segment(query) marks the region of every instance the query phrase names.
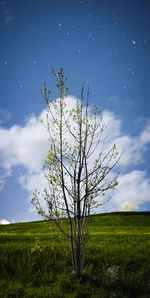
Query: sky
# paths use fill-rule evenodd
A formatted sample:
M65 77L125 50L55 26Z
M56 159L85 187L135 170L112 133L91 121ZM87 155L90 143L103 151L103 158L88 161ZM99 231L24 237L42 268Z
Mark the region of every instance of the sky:
M31 204L32 194L35 188L42 188L44 184L42 173L43 162L48 150L47 134L40 122L44 109L40 92L45 79L54 99L57 97L55 80L51 73L52 66L57 72L62 66L67 77L68 99L71 104L76 98L80 99L81 87L83 82L90 85L90 96L89 101L90 105L96 104L102 111L103 118L107 125L108 144L113 142L125 151L119 165L119 185L108 203L97 211L106 212L121 210L145 210L150 211L150 165L149 161L150 151L150 20L150 0L84 0L80 1L68 0L12 0L0 0L0 220L1 224L16 222L40 220Z

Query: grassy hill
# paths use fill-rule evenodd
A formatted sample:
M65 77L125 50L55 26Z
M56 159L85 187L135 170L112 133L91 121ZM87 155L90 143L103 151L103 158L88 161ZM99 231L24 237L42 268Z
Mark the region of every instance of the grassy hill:
M108 227L108 230L112 232L113 231L112 227L119 227L119 231L124 231L124 227L148 227L148 231L149 230L150 224L150 212L111 212L113 213L108 213L92 215L91 217L90 226L90 232L93 233L96 231L100 232L102 231L102 227ZM50 231L51 223L49 222L39 221L35 221L33 222L25 222L17 223L6 225L0 225L0 233L6 232L9 233L46 233ZM65 218L64 220L65 224L67 222Z
M53 229L52 223L43 221L33 222L18 223L7 225L0 225L0 297L71 297L117 297L144 297L150 297L150 212L116 212L118 213L100 214L91 216L89 234L84 263L85 274L82 278L78 278L71 274L72 270L70 250L70 245L68 241L63 239L60 234L55 228ZM67 228L67 221L65 218L63 221Z

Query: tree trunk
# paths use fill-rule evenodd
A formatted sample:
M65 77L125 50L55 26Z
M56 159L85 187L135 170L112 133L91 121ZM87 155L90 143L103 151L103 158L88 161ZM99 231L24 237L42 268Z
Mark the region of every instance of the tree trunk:
M81 276L82 274L82 263L81 256L82 258L81 251L81 243L77 243L77 252L76 257L77 259L76 264L77 262L76 271L76 275Z
M81 241L81 223L80 221L82 220L78 219L77 228L77 236L76 251L76 275L81 276L82 274L82 251L81 246L82 248Z

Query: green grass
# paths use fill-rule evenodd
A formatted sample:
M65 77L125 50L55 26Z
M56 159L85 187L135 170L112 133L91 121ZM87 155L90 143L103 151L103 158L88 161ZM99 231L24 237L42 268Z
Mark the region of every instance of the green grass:
M146 298L150 297L150 213L145 213L138 212L134 213L115 213L92 216L89 231L89 237L84 262L84 267L85 273L80 279L72 274L72 268L70 250L70 243L62 238L56 229L53 233L51 223L40 222L20 223L0 226L0 297L46 297L50 298L61 297L94 297L100 298L106 297L118 298L133 297ZM66 219L63 225L67 225ZM114 273L110 273L111 269Z

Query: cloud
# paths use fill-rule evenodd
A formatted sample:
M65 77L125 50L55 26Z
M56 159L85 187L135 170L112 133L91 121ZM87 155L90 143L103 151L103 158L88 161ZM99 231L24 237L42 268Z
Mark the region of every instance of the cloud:
M120 153L124 151L122 158L120 160L119 165L124 168L128 168L130 166L132 167L136 165L142 164L144 161L144 154L148 149L148 145L150 142L150 122L148 122L146 126L142 132L137 136L134 137L123 133L122 130L122 122L120 118L113 113L107 110L106 109L103 113L103 118L104 122L106 125L106 132L104 132L104 145L108 148L109 148L115 144L116 144L117 148Z
M6 174L11 172L13 167L16 166L21 165L30 172L34 172L38 171L41 166L41 162L44 158L47 152L48 148L48 144L47 135L44 128L40 123L40 118L31 117L27 122L24 127L18 126L14 126L9 129L4 128L0 128L0 149L1 155L0 160L0 164L3 168Z
M23 189L27 190L29 194L29 198L31 201L33 194L36 188L41 194L43 191L43 189L48 188L47 180L45 178L45 174L43 170L40 170L36 173L32 173L32 172L25 174L20 177L19 177L18 181L21 185ZM34 213L36 208L31 205L29 208L29 213ZM44 205L45 207L45 203L43 203L43 199L41 195L41 201Z
M145 130L141 133L140 138L140 142L144 144L149 143L150 143L150 121L149 121L147 126Z
M106 110L102 113L104 124L105 122L106 128L106 132L104 132L106 140L105 141L110 144L111 143L115 141L113 140L121 135L121 119L113 113L107 110Z
M15 125L8 129L0 127L0 166L2 170L2 175L0 175L0 191L4 186L5 181L8 176L12 175L14 167L21 166L25 169L25 173L17 179L22 188L28 190L30 199L35 188L42 190L46 185L43 169L43 162L48 152L49 145L47 131L40 122L40 118L45 118L46 111L44 109L38 117L32 116L28 118L23 126ZM139 205L149 200L150 186L150 180L146 176L146 172L141 170L135 171L133 170L134 166L144 162L144 153L147 149L147 147L150 142L150 124L149 122L143 131L136 137L132 137L127 134L123 134L122 129L122 121L115 113L105 110L102 114L104 123L106 124L106 130L104 134L104 141L103 139L104 148L111 148L114 143L118 146L120 153L124 147L124 153L120 161L119 166L126 173L120 176L119 181L119 185L117 189L113 194L110 203L110 207L118 209L120 205L127 201L133 204ZM66 98L67 107L73 108L77 99L71 95ZM93 157L93 162L95 159L95 154Z
M7 221L8 220L3 219L1 221L0 219L0 224L4 225L9 224L11 223Z
M106 122L107 129L106 140L104 143L108 144L108 146L112 145L115 143L116 144L119 151L120 152L124 149L124 153L120 161L120 166L125 167L137 165L144 162L144 154L147 150L148 149L148 145L150 142L150 123L149 121L145 128L138 136L132 137L128 134L123 134L122 129L122 121L113 113L108 111L104 111L103 116L105 124Z
M137 165L144 162L144 154L143 154L147 147L146 146L147 142L141 142L140 137L141 136L135 137L131 137L128 135L124 135L117 137L115 140L115 145L116 143L119 151L124 150L124 153L120 161L120 165L124 167L128 167L129 165L134 166L132 165Z
M134 205L127 201L124 202L124 203L119 206L118 210L121 211L128 211L137 210L138 208L138 206Z
M44 171L39 172L35 174L31 173L30 175L27 174L23 175L19 178L19 182L22 186L22 187L26 189L30 192L32 192L38 185L38 189L42 190L46 185L45 180ZM32 180L31 178L32 175Z
M112 204L118 209L117 207L127 201L133 204L138 206L146 202L150 202L150 196L149 198L150 188L150 178L146 178L146 172L141 170L134 170L132 171L127 173L119 177L119 184L117 188L112 197Z

